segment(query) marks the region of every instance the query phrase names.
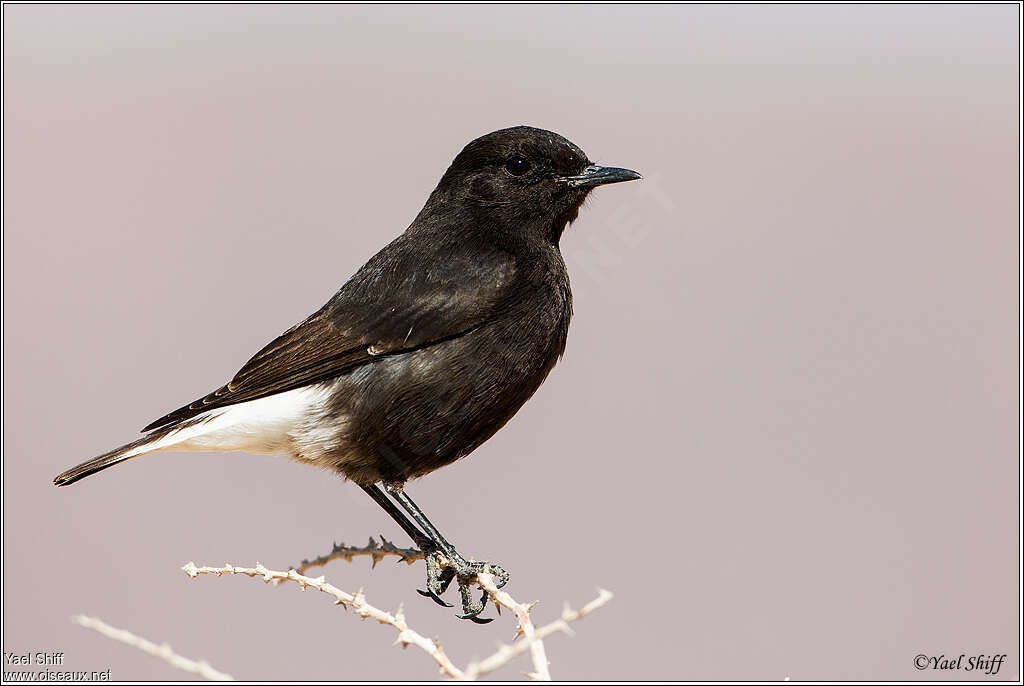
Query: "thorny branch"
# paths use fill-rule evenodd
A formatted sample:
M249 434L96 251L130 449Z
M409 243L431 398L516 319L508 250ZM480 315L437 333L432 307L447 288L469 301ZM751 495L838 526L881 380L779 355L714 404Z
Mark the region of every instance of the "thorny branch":
M472 662L465 670L467 679L474 679L491 672L507 663L513 658L528 650L533 651L535 645L541 644L542 639L556 632L562 632L572 636L572 631L569 624L578 620L607 603L613 596L612 592L598 588L599 596L575 612L566 604L559 619L533 630L533 641L518 642L512 645L501 644L495 653L484 660ZM491 590L494 584L493 578L486 579L481 575L482 583L495 602L506 607L505 601L512 601L506 592L496 591L506 597L499 599ZM518 608L527 613L536 603L526 605L515 603ZM521 624L516 637L526 634ZM544 662L547 679L551 678ZM529 675L536 679L539 671ZM536 669L536 655L534 655L534 664ZM543 656L543 646L540 651Z
M332 550L329 554L319 556L311 560L304 559L295 569L299 574L306 574L310 568L324 566L335 559L343 559L350 562L357 556L367 556L371 558L373 567L386 556L391 555L398 557L398 562L405 562L410 565L415 561L423 559L423 553L416 548L400 548L396 546L381 535L381 545L371 536L367 545L363 547L348 546L342 543L334 543Z
M557 631L571 633L568 625L607 603L613 597L609 591L599 590L599 597L576 612L566 607L560 618L538 629L533 626L528 613L535 603L519 604L507 593L496 588L493 576L483 573L478 576L479 584L490 596L494 602L512 611L519 622L517 637L523 635L524 642L511 645L500 645L496 652L485 660L471 662L465 669L460 669L452 662L436 639L429 639L410 628L406 620L401 606L392 614L370 605L360 589L356 594L348 593L326 582L323 576L315 578L305 576L293 569L285 572L269 570L259 563L253 568L236 567L228 564L223 567L197 567L192 561L181 568L191 578L203 575L237 574L262 578L266 583L292 581L304 588L311 587L335 598L335 604L354 609L362 619L369 617L398 630L398 636L394 644L403 646L414 645L426 652L438 665L441 673L458 680L471 680L493 671L527 650L531 652L534 670L529 676L535 679L551 679L542 639Z
M354 609L358 615L364 619L370 617L381 623L394 627L399 633L396 643L405 647L412 644L427 652L439 665L442 672L454 678L462 678L462 672L449 659L437 641L431 640L408 628L401 605L393 614L374 607L367 602L361 590L354 594L348 593L326 582L323 576L315 578L304 576L292 569L285 572L268 570L258 561L255 568L236 567L228 564L223 567L198 567L190 561L182 569L191 579L204 574L212 574L218 576L239 574L251 577L261 577L266 583L276 580L297 582L301 588L311 587L335 598L335 604Z
M195 661L176 654L166 642L159 645L126 630L115 628L96 618L83 615L74 615L71 620L84 627L92 629L108 637L139 649L146 653L159 658L179 669L201 676L207 680L226 681L234 680L232 676L217 670L204 661Z

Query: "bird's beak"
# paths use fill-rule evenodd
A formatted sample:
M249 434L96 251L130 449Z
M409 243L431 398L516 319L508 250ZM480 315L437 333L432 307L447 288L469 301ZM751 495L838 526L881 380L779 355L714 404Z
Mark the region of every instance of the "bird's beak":
M589 165L578 175L566 177L559 177L555 180L567 183L571 187L589 187L613 183L642 179L641 174L628 169L595 165Z

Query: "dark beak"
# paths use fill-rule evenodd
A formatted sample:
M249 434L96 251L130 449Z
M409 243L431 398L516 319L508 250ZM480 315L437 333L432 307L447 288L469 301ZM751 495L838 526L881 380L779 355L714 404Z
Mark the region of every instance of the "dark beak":
M613 167L605 167L597 165L590 165L584 169L582 173L574 176L557 178L558 181L566 182L571 187L588 187L634 180L642 179L641 174L628 169Z

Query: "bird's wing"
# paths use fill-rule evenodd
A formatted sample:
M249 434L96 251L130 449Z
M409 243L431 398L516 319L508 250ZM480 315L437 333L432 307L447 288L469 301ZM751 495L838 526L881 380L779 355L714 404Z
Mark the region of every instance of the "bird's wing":
M411 250L405 233L364 265L323 308L281 335L251 358L226 385L198 400L160 418L142 429L148 431L177 423L213 409L253 400L338 376L383 355L409 351L463 335L498 315L508 300L515 275L515 260L510 254L487 247L441 243L424 253L421 245Z

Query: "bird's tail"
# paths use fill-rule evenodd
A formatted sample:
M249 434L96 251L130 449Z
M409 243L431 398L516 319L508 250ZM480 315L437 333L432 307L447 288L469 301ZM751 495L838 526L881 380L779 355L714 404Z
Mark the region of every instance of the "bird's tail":
M164 450L178 443L177 436L184 425L177 425L163 428L146 435L142 438L91 459L71 468L54 478L54 485L59 486L65 486L126 460L160 450Z
M212 409L190 418L153 430L140 439L94 458L70 469L54 478L55 485L64 486L126 460L157 451L178 450L191 452L234 451L262 454L292 451L292 432L306 423L310 413L321 410L322 394L319 390L297 389L228 407Z

